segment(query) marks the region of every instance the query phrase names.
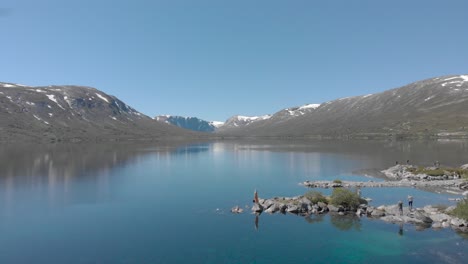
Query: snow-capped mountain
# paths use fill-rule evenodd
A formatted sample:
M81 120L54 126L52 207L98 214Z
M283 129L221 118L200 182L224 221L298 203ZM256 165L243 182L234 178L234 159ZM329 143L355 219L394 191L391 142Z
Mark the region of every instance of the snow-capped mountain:
M429 79L412 83L403 87L389 90L379 93L338 99L320 104L282 110L276 113L272 117L241 128L232 127L228 130L222 130L224 134L234 136L257 136L306 137L361 137L365 138L380 137L395 137L399 138L414 137L439 137L443 136L462 137L468 137L468 75L453 75Z
M156 121L174 125L182 128L196 131L205 132L214 132L216 129L224 124L223 122L213 121L207 121L194 117L170 116L172 115L161 115L154 118Z
M6 141L18 139L41 141L71 140L75 141L95 139L100 140L110 140L155 138L163 136L189 136L188 132L168 125L159 123L134 109L115 97L93 88L80 86L56 86L34 87L10 83L0 83L0 141Z
M272 116L271 115L255 116L245 116L237 115L228 119L222 126L218 127L219 132L220 131L227 130L231 128L242 128L256 122L268 119Z

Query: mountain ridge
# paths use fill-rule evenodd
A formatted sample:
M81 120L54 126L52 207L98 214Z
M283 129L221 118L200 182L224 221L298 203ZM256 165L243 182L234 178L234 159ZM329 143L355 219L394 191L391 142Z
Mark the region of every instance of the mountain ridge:
M415 82L401 87L388 90L378 93L337 99L323 103L304 114L290 118L284 118L288 108L274 114L269 119L260 121L241 129L233 128L221 132L222 136L255 137L267 137L348 138L399 137L467 137L468 119L468 75L448 75Z
M84 86L67 85L35 86L29 86L10 83L0 83L0 141L35 141L40 142L73 141L83 141L96 140L101 141L112 140L157 140L163 138L196 137L200 135L164 124L160 124L126 104L115 96L109 95L95 88Z

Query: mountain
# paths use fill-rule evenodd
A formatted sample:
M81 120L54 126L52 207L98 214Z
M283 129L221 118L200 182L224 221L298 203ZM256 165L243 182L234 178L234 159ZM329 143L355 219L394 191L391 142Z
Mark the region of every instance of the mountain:
M244 127L231 127L223 131L222 134L234 136L273 137L294 137L371 138L394 137L398 138L429 137L468 137L468 75L451 75L424 80L379 93L339 99L301 109L304 111L297 112L301 107L282 110L267 119L256 122Z
M160 123L137 111L114 96L108 95L94 88L79 86L49 86L33 87L9 83L0 83L0 141L36 141L41 142L60 141L123 140L198 137L198 135L176 127Z
M223 122L213 121L207 121L194 117L170 116L172 115L161 115L154 118L157 121L165 123L170 124L186 129L203 132L214 132L216 129L224 124Z
M252 124L252 123L256 123L256 122L268 119L272 116L268 115L260 116L245 116L237 115L230 118L221 126L219 126L217 131L224 131L232 129L241 129Z

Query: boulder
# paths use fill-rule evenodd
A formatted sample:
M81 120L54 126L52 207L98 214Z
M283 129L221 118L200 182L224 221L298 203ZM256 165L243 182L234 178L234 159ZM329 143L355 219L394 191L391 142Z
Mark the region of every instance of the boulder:
M304 197L302 197L299 201L299 202L307 205L311 205L312 203L308 198Z
M325 208L323 207L327 207L327 204L326 204L322 202L318 202L317 205L319 208L320 209Z
M233 213L238 214L243 213L243 209L241 207L237 206L236 206L232 208L231 211Z
M375 210L373 210L371 214L372 217L381 217L385 216L385 212L381 210L377 209Z
M263 210L263 206L259 204L255 203L254 204L251 209L252 212L257 213L261 213Z
M339 208L334 206L335 205L330 204L327 206L330 212L338 212L339 210Z
M450 227L450 224L447 220L446 222L442 222L442 224L441 224L443 228L447 228Z
M272 199L267 199L262 202L260 199L261 202L259 203L265 208L263 209L267 209L275 203Z
M287 205L285 204L279 204L279 211L284 214L285 212L286 214Z
M274 213L280 210L280 206L276 203L273 204L265 210L265 212L270 213Z
M456 227L460 227L464 226L464 222L460 219L456 218L452 218L450 222L451 225Z
M435 214L431 214L429 217L435 222L441 222L439 223L447 221L451 218L449 215L442 213L437 213Z
M295 205L288 204L287 208L286 209L287 212L297 214L299 211L299 207Z
M393 215L385 215L387 216L383 216L379 219L387 222L396 223L405 222L403 218L401 217L400 217Z
M438 222L436 222L432 224L432 228L437 229L443 228L442 227L442 223Z
M414 211L410 213L408 213L408 217L419 220L416 222L421 222L423 223L430 224L434 221L433 220L424 214L418 211Z

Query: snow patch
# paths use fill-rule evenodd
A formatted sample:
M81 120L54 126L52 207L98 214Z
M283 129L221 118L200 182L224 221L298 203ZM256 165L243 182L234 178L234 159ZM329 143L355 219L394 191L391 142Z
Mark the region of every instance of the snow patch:
M366 98L373 95L374 94L366 94L368 95L364 95L363 98Z
M112 116L108 116L112 119L115 120L117 120L116 117Z
M443 83L440 85L444 87L447 85L453 84L457 84L458 85L455 85L459 87L466 82L468 82L468 75L459 75L461 76L457 76L444 79L443 81L447 81ZM450 80L456 80L455 81L448 82L446 82ZM462 80L457 80L454 79L460 79Z
M9 84L3 83L1 85L6 88L9 88L16 87L16 85Z
M104 101L108 103L109 103L109 100L103 96L98 93L96 93L97 96Z
M54 115L52 113L48 113L49 117L52 117Z
M210 124L217 128L222 127L220 126L224 125L224 122L218 121L211 121Z
M60 105L57 101L55 97L55 95L51 95L47 94L46 95L49 99L50 100L56 103L61 109L65 110L65 108ZM50 108L50 107L48 104L49 108Z
M36 104L33 102L26 101L26 104L29 105L33 106Z
M429 97L424 100L425 102L430 100L435 97L433 96L431 96Z
M46 93L46 91L39 89L37 89L34 91L42 93Z
M299 107L299 110L306 109L315 109L319 107L321 105L319 104L309 104Z
M33 115L37 120L42 122L48 125L50 124L48 122L43 120L37 116L35 115Z
M261 116L255 116L251 117L247 116L237 116L237 119L241 121L246 121L263 120L268 119L272 116L268 115L265 115Z

